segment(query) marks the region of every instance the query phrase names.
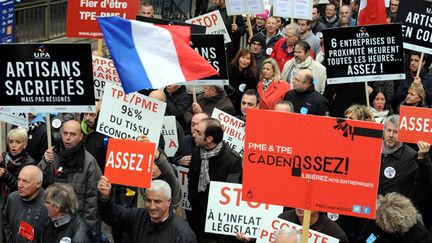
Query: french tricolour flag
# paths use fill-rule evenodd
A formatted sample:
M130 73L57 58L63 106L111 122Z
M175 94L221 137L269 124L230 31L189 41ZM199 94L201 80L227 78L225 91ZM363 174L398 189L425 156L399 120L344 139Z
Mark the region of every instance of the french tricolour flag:
M112 57L123 87L125 92L129 93L144 89L157 89L173 83L197 80L210 76L219 74L207 61L196 52L186 43L169 30L152 24L133 20L129 20L118 17L97 18L104 36L104 38Z
M362 0L360 3L359 9L358 20L358 25L380 24L386 24L387 22L386 15L385 4L384 0Z

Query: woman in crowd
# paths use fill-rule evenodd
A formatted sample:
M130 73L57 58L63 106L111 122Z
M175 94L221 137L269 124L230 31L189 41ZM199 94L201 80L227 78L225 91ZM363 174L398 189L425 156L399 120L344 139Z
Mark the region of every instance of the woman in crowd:
M260 109L268 109L273 110L275 105L284 98L285 93L290 90L290 86L286 81L282 80L280 71L276 60L272 58L267 58L263 63L260 76L260 82L258 83L257 90L259 94L260 98Z
M252 52L248 49L242 49L237 52L235 57L232 61L229 66L229 83L231 87L231 90L228 90L228 94L231 99L236 110L235 113L240 115L240 104L242 95L245 90L252 89L256 89L257 82L256 78L256 65L254 56Z
M371 111L375 120L375 122L380 123L384 123L385 120L387 116L392 115L391 102L389 102L386 92L382 88L378 87L372 91L372 92L369 97L371 107L370 108Z
M425 104L426 95L425 91L422 85L413 83L409 88L405 100L397 107L396 114L399 114L400 108L401 105L410 106L423 107L427 107L426 102Z
M17 190L17 185L18 175L22 168L27 165L36 165L35 161L29 156L26 149L28 141L28 137L26 129L22 128L16 128L9 131L7 137L8 147L8 151L0 155L0 190L2 195L2 199L6 199L9 193Z
M347 110L346 109L344 115L346 119L355 120L370 121L374 121L373 115L372 113L366 106L362 105L354 104L355 105L351 105Z
M9 194L17 190L18 188L17 182L19 173L24 166L36 164L33 158L28 154L26 149L28 141L28 135L26 129L22 128L16 128L11 130L10 130L7 136L8 147L8 151L0 154L0 194L1 192L0 201L0 205L3 205L3 203L7 198ZM0 237L3 237L3 232L1 224L0 227ZM0 219L2 217L0 213Z
M421 217L411 201L407 198L395 192L394 192L384 195L386 196L379 195L377 201L376 218L375 222L368 222L365 226L358 242L364 242L385 243L389 242L394 243L403 243L407 242L416 243L428 243L432 240L427 230L421 221Z

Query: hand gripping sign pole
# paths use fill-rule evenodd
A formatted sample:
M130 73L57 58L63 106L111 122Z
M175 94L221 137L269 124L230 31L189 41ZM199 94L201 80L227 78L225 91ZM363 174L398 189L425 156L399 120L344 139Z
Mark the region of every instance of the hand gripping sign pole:
M4 122L0 122L0 147L1 151L6 151L4 150L3 149L3 133L5 125L5 124Z

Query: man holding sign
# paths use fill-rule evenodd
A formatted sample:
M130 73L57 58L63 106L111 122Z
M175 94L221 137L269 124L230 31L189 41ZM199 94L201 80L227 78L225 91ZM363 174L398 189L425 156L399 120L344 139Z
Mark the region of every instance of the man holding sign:
M426 166L430 161L428 154L430 148L430 144L420 141L417 143L419 150L417 153L407 145L398 140L399 115L392 115L386 119L384 126L384 138L382 150L382 158L381 163L379 184L378 193L384 195L390 192L398 192L406 197L413 198L416 181L416 175L419 171L419 165L423 165Z
M83 141L84 135L81 129L80 123L74 120L64 123L61 133L62 143L58 146L54 148L48 148L45 153L43 160L38 164L43 172L43 183L45 187L56 182L66 183L72 186L77 194L79 206L78 212L84 219L91 229L95 226L97 219L97 192L96 188L97 182L101 175L101 171L95 159L86 149Z
M111 192L111 184L105 176L102 176L98 183L99 197L98 204L99 212L104 222L114 227L120 228L124 232L130 234L133 242L165 242L188 243L192 243L196 242L196 237L187 223L183 220L176 216L171 208L171 188L165 181L159 180L152 181L151 186L146 191L146 208L138 208L128 209L114 204Z
M242 167L242 160L240 156L230 148L228 144L222 141L224 132L219 121L213 118L208 118L200 121L192 133L197 147L192 152L191 163L188 176L188 185L189 199L192 210L190 216L188 215L188 222L193 228L199 239L209 240L210 236L204 233L206 211L208 203L209 189L210 181L214 181L227 182L230 176L241 173Z

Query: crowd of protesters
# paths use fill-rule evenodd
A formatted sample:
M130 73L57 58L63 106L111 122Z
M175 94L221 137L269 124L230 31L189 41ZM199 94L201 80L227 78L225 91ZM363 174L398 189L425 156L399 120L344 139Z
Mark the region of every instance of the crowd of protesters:
M240 38L247 34L246 20L241 16L227 16L225 0L212 0L213 6L207 9L207 1L197 0L196 15L219 10L232 40L226 47L230 85L207 85L196 87L197 99L193 101L191 88L178 85L170 85L161 90L141 91L146 95L167 103L166 115L176 116L179 147L174 157L168 158L163 149L164 142L162 137L154 156L153 181L150 188L144 189L113 184L103 174L107 148L107 137L96 131L101 102L96 102L96 113L70 114L51 114L51 118L61 120L61 129L52 135L53 147L47 146L47 127L45 114L31 114L28 128L14 128L8 132L6 152L0 154L0 201L2 205L0 242L108 242L101 228L102 221L111 226L114 242L241 242L254 241L239 231L235 237L208 233L204 231L210 181L242 183L242 158L223 141L224 132L219 121L210 117L215 107L246 122L246 109L264 109L384 123L384 130L376 220L367 220L348 216L328 217L326 212L311 211L311 229L334 237L344 242L432 242L432 169L430 144L419 140L417 144L406 144L398 141L399 106L432 107L432 79L429 56L413 51L405 51L406 80L368 81L366 89L363 83L327 84L327 67L321 31L326 28L340 28L357 25L359 0L333 2L313 6L312 20L289 20L271 15L271 11L255 15L252 21L253 36L248 37L249 49L240 49ZM175 166L189 167L188 182L188 195L192 210L184 210L181 205L182 195ZM302 225L304 210L287 208L279 217ZM276 235L276 242L299 242L298 232L281 229ZM399 0L391 0L387 13L389 22L395 22ZM143 16L153 17L152 5L144 2L140 9ZM143 142L150 142L144 134L136 140Z

